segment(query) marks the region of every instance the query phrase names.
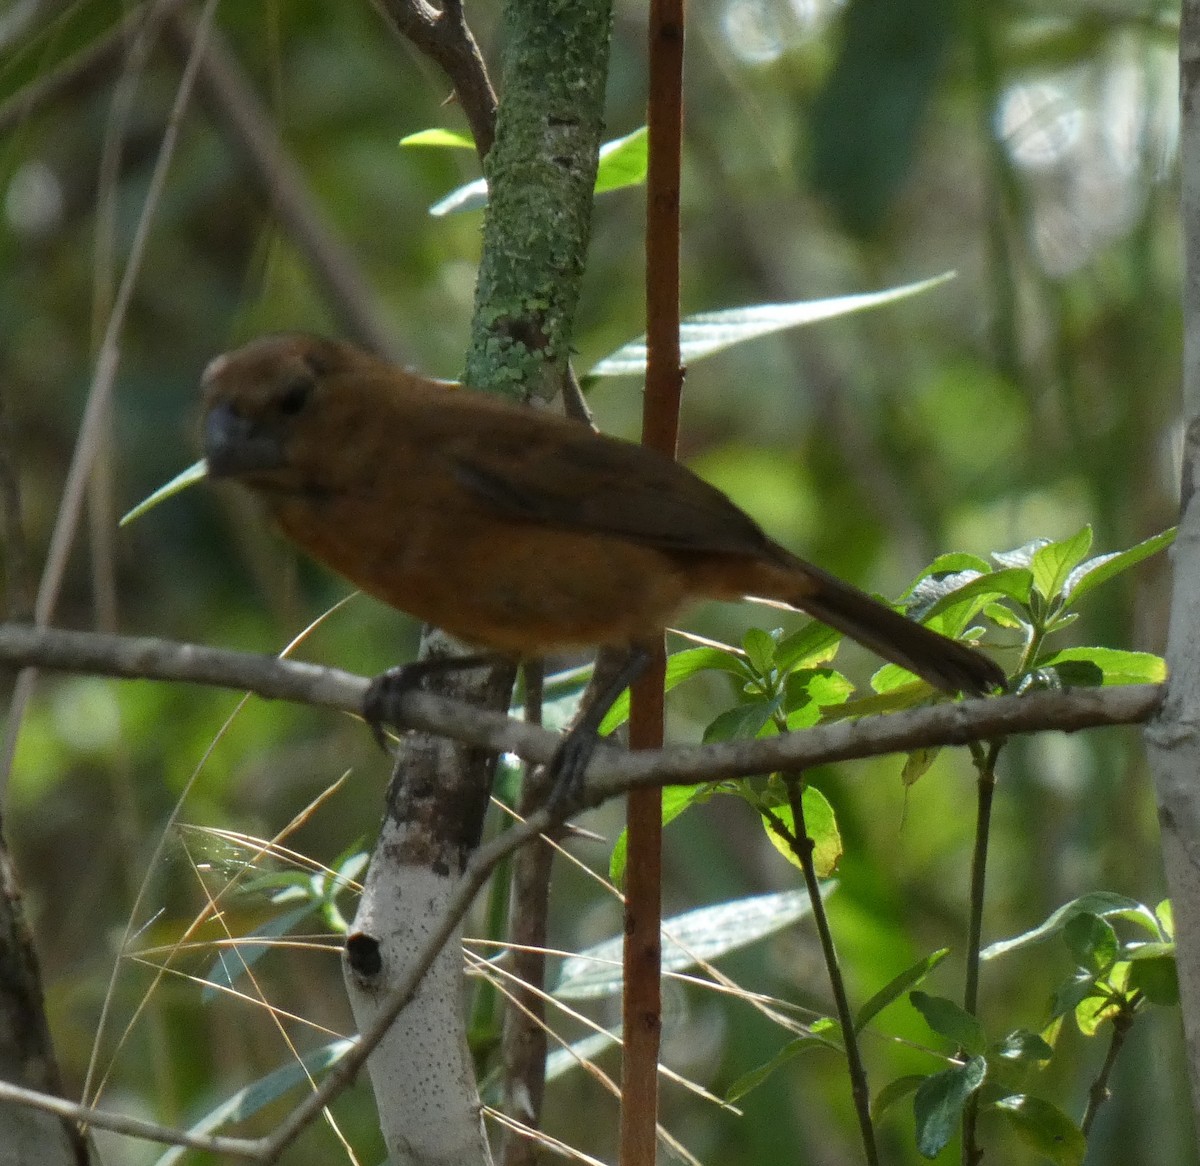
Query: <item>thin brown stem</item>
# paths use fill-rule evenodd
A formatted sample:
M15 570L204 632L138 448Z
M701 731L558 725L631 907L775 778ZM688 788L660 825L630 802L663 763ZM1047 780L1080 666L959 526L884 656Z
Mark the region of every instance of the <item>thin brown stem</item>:
M853 1102L860 1129L867 1166L878 1166L879 1157L870 1109L870 1091L838 956L822 897L814 859L814 841L807 835L803 806L803 779L797 772L783 774L793 821L793 832L783 832L801 866L820 942L845 1048Z
M1099 1108L1110 1096L1108 1084L1122 1048L1134 1022L1136 1001L1129 1001L1112 1017L1112 1033L1104 1062L1089 1090L1085 1110L1080 1123L1080 1130L1086 1138L1089 1134Z

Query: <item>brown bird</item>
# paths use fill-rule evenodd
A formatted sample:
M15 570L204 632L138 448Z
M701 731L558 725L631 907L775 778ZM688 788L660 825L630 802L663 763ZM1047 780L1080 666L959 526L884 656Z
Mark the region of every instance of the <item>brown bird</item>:
M820 620L948 693L982 694L1004 685L1004 673L987 655L918 624L781 547L725 495L683 466L642 446L595 433L579 423L400 369L344 343L298 334L266 336L213 360L204 373L204 447L210 476L237 479L261 499L283 532L308 553L378 599L483 648L516 659L536 658L561 649L588 646L635 648L653 640L693 601L754 596L781 601Z

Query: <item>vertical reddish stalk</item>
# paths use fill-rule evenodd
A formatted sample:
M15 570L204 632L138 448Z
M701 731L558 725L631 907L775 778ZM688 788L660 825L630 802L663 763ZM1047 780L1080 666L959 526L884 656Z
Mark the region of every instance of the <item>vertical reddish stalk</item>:
M652 0L649 17L649 156L646 235L647 365L643 420L643 443L674 457L683 377L679 339L679 224L684 22L683 0ZM654 1166L657 1113L657 1068L660 1032L661 794L657 789L631 792L627 807L628 843L625 927L625 989L623 1015L624 1042L620 1160L623 1166ZM629 739L632 748L655 748L662 744L665 657L661 643L645 673L634 687Z

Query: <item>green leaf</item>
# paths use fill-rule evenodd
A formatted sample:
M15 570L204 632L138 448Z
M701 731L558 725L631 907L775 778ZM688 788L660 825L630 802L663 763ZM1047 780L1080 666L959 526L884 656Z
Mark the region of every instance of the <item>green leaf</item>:
M1079 967L1099 976L1107 972L1116 961L1119 950L1119 942L1114 928L1099 916L1085 911L1075 915L1064 924L1062 932L1063 939Z
M1017 1029L1007 1035L993 1047L994 1056L1008 1061L1018 1063L1042 1063L1050 1061L1053 1057L1054 1051L1050 1044L1040 1035L1026 1029Z
M696 909L664 921L662 928L662 963L664 972L681 972L700 962L709 962L773 934L807 916L812 910L806 891L795 890L740 899ZM556 998L575 1000L600 998L615 995L622 987L622 957L624 938L618 935L565 960L553 993ZM822 897L827 898L835 888L836 883L826 882L821 889Z
M1140 991L1150 1003L1161 1006L1172 1007L1179 1003L1179 988L1177 964L1174 955L1159 955L1130 959L1128 985L1130 990Z
M768 1061L737 1078L730 1086L725 1095L725 1100L730 1103L735 1103L760 1085L777 1070L796 1058L800 1053L816 1048L832 1046L828 1040L814 1034L804 1034L793 1039L786 1044Z
M786 723L788 731L811 727L821 721L829 708L844 704L855 690L850 681L841 673L828 669L804 669L793 671L787 678L784 691L784 708L787 714Z
M813 862L818 877L827 877L834 872L843 853L843 846L832 806L821 792L811 785L806 785L802 794L802 804L807 834L814 844ZM771 844L791 863L799 868L801 864L791 847L773 828L765 814L761 820ZM773 811L791 832L796 833L790 805L784 803L773 807Z
M718 715L705 729L702 740L705 744L722 741L756 739L771 723L777 702L760 699L735 706Z
M664 827L685 811L688 807L697 802L707 800L711 793L711 785L697 786L667 786L662 789L662 823ZM611 881L618 886L623 886L627 857L628 837L627 828L623 828L614 845L609 864L609 873Z
M986 1078L987 1066L983 1057L976 1056L963 1063L928 1077L915 1092L914 1103L918 1150L927 1158L935 1158L954 1136L960 1123L963 1107L970 1096L978 1090Z
M205 459L201 459L178 474L167 483L157 489L149 496L126 513L119 521L119 526L124 526L141 516L163 501L202 480L207 476L207 465Z
M910 1001L933 1031L945 1037L954 1045L972 1054L981 1054L987 1046L986 1036L978 1019L967 1012L959 1005L948 999L929 995L919 990L909 993Z
M901 783L906 788L913 786L929 770L941 751L941 747L928 747L914 750L908 754L901 772Z
M1162 683L1166 678L1166 665L1162 658L1151 653L1130 651L1103 647L1075 647L1056 652L1038 661L1038 668L1054 669L1063 683L1084 686Z
M600 194L631 185L639 184L645 180L648 137L646 126L623 137L603 144L600 149L597 176L594 193ZM486 178L479 178L455 189L429 208L429 215L436 217L482 209L488 202L488 192ZM401 144L425 145L429 144L458 145L458 142L413 142L405 138Z
M765 631L756 627L751 627L745 633L742 646L751 665L759 676L769 676L773 669L776 641Z
M1086 1139L1078 1127L1066 1114L1050 1103L1039 1098L1018 1094L1005 1097L994 1103L994 1108L1007 1118L1021 1141L1059 1166L1082 1166L1086 1150Z
M641 185L646 179L648 160L648 127L643 126L620 138L605 143L600 149L597 176L593 193L600 194L633 185Z
M1053 993L1051 1003L1051 1016L1058 1017L1079 1009L1083 1002L1097 994L1096 976L1087 970L1077 970L1071 977L1057 986ZM1086 1023L1081 1021L1081 1029L1086 1031ZM1101 1004L1107 1003L1102 999Z
M1173 527L1149 538L1124 551L1107 554L1086 561L1073 570L1067 580L1064 589L1064 597L1073 603L1098 586L1170 545L1176 537L1177 528Z
M776 665L782 672L800 668L815 668L832 660L843 635L818 621L812 621L780 641L775 650Z
M407 135L398 142L401 147L437 147L460 148L474 151L475 143L469 135L437 127L433 127Z
M317 1075L332 1067L354 1046L357 1037L337 1040L275 1070L233 1093L189 1128L188 1132L194 1135L212 1135L226 1127L245 1120L261 1111L295 1087L309 1084L311 1075ZM177 1146L171 1148L158 1158L154 1166L172 1166L190 1152L189 1147Z
M1153 913L1138 901L1113 893L1100 891L1082 896L1060 907L1038 926L1015 937L991 944L981 953L983 959L991 959L1052 938L1058 935L1068 920L1079 914L1090 913L1103 918L1118 918L1137 923L1157 938L1159 933L1157 921Z
M692 315L683 320L680 328L681 362L692 367L700 360L738 344L789 329L892 303L935 287L953 277L953 272L933 278L877 292L849 295L814 301L754 305ZM644 335L606 357L589 371L588 377L643 376L646 368L646 344Z
M1074 1009L1074 1019L1081 1034L1088 1037L1094 1037L1104 1023L1115 1019L1125 1008L1130 966L1129 962L1118 962L1103 977L1097 979L1095 990L1082 998Z
M1093 536L1090 525L1085 525L1079 532L1065 540L1047 543L1036 550L1032 557L1031 568L1036 589L1046 600L1053 600L1059 597L1072 570L1079 564L1090 548Z
M855 1032L861 1032L874 1017L905 993L923 981L932 971L950 952L950 948L942 948L918 961L897 975L862 1005L857 1014L854 1023Z

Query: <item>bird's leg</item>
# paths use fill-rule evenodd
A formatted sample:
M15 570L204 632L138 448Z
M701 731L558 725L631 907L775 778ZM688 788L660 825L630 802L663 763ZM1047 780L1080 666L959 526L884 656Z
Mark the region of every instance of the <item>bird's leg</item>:
M395 725L398 719L397 707L403 696L419 687L427 677L452 672L493 666L502 660L496 654L478 654L438 656L394 667L372 679L364 696L363 705L363 717L371 728L378 743L385 752L389 752L384 729L385 724Z
M597 691L583 709L578 719L563 738L549 764L550 804L571 803L578 797L588 764L600 739L598 730L606 715L621 694L644 670L650 660L650 652L644 647L635 645L617 670Z

